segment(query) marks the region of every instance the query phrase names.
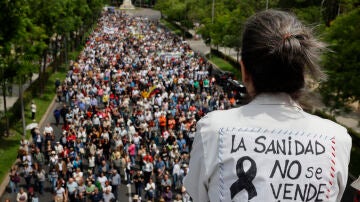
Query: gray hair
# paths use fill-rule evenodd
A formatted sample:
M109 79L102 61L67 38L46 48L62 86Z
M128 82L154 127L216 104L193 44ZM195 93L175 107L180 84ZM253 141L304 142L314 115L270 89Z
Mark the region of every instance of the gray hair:
M244 28L242 45L242 59L248 73L251 75L256 94L263 92L285 92L291 95L297 95L304 86L305 81L304 76L305 71L309 71L310 75L317 80L325 79L326 77L319 66L320 56L323 50L325 50L325 44L316 39L313 35L313 30L305 26L292 14L282 11L274 10L270 9L265 11L260 12L249 18Z

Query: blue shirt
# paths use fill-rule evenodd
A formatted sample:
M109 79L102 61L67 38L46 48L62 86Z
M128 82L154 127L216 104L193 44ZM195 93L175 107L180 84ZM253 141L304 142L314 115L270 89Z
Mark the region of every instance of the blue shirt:
M157 161L155 165L155 168L158 169L162 169L166 166L165 165L164 161Z
M76 190L78 186L79 185L75 182L71 182L73 183L67 183L67 188L69 193L71 194L75 193Z

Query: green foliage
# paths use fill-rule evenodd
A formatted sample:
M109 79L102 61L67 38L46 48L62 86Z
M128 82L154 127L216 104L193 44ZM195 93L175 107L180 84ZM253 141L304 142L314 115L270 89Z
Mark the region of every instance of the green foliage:
M310 7L300 8L294 8L293 11L297 15L299 19L301 19L306 22L308 23L312 23L319 24L320 21L321 23L322 17L318 6L308 6Z
M53 54L60 50L62 55L65 55L65 60L69 50L74 48L75 40L71 41L66 45L68 37L76 38L74 36L78 37L76 41L79 43L86 30L93 24L103 8L103 0L64 0L60 1L56 0L29 0L25 1L17 0L0 0L0 22L2 26L0 30L0 84L2 89L6 89L6 86L14 82L23 81L29 77L32 73L38 72L39 76L38 87L34 94L35 96L39 91L43 93L48 73L45 72L45 68L40 68L41 63L46 60L48 53L50 47L54 49ZM16 104L14 111L5 114L9 119L11 123L15 117L19 117L21 107ZM62 40L57 42L54 36L58 36L62 36ZM27 96L24 96L24 103L28 102ZM56 60L56 53L53 58ZM63 43L58 46L58 42ZM64 47L61 51L59 47Z
M13 164L15 159L16 159L18 152L20 137L19 135L15 136L7 137L0 136L0 159L2 163L0 165L0 181L3 182L6 175L8 175L10 169Z
M158 1L155 7L155 9L157 9L161 11L163 16L165 16L168 21L172 21L181 22L183 26L190 27L192 27L192 24L187 15L190 8L190 0L189 2L178 0L162 0Z
M241 75L240 68L234 68L234 66L228 61L220 57L213 55L212 55L210 59L211 62L215 64L218 68L224 71L232 72L235 76L235 79L240 80L241 80Z
M324 64L329 78L321 87L326 102L334 108L342 107L346 103L360 100L360 82L358 78L360 77L360 58L358 54L360 51L360 26L359 22L360 16L360 7L350 12L337 17L326 30L325 38L329 45L332 52L330 52L326 55Z
M176 21L182 23L196 22L200 24L196 31L199 33L207 44L215 47L215 50L218 46L233 48L237 50L241 50L241 35L244 23L248 17L261 10L267 8L276 8L293 12L304 22L312 25L321 36L325 33L327 41L333 51L326 55L324 65L329 76L329 80L322 85L321 87L326 103L334 109L345 107L347 103L359 100L360 96L359 80L360 72L359 55L354 53L359 53L360 48L359 5L359 0L320 0L295 0L291 1L285 0L259 0L259 1L247 0L158 0L156 7L171 21ZM328 27L325 32L326 25Z
M22 131L21 129L22 127L19 121L20 113L20 104L18 100L14 106L9 112L9 118L13 127L11 132L15 136L6 137L0 136L0 162L2 162L0 165L0 181L3 181L4 178L8 173L9 168L11 167L15 160L17 155L19 143L21 136ZM54 84L56 78L64 79L66 75L66 71L62 71L51 75L47 83L45 91L43 97L35 96L38 89L38 83L37 81L31 84L31 86L25 91L24 96L24 101L26 104L25 111L26 123L32 123L31 117L30 104L33 100L37 105L37 111L36 122L39 122L41 118L45 113L52 100L55 95ZM4 119L0 119L0 132L4 131Z
M210 60L214 63L221 69L225 71L229 71L233 73L234 73L236 79L240 80L241 78L241 73L239 63L237 60L232 57L223 53L220 51L213 49L211 51L211 56Z
M243 28L243 26L247 18L254 14L256 12L262 10L266 8L266 2L268 2L268 7L273 7L277 4L277 0L270 1L262 0L258 1L246 0L227 0L225 1L215 1L214 8L214 15L212 16L211 14L213 10L212 3L211 1L202 8L202 12L198 12L203 14L201 21L202 25L198 31L203 37L206 43L210 43L216 46L222 46L240 49L241 45L241 35Z
M18 27L20 26L21 22L21 17L19 8L20 4L20 0L7 1L9 0L0 0L0 21L2 26L0 30L0 47L4 48L5 44L10 42L17 33Z

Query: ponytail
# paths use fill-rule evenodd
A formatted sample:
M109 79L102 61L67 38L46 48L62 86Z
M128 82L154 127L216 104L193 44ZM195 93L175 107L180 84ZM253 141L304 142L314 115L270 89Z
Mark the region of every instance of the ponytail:
M325 45L314 37L311 29L306 27L293 15L286 12L274 10L267 10L258 13L250 18L245 25L243 34L242 59L247 71L251 76L254 87L257 94L264 92L284 92L294 96L298 94L304 86L305 82L305 73L308 72L314 79L318 80L325 79L325 75L321 70L319 63L321 53L324 49Z

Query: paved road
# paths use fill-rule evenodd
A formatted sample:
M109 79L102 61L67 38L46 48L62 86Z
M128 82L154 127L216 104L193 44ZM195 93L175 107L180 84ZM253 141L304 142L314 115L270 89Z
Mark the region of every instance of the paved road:
M53 116L52 117L52 112L57 108L62 108L60 107L64 104L60 103L55 103L51 109L49 111L49 115L47 115L43 123L43 125L50 123L54 130L56 138L56 140L60 140L61 130L61 124L57 127L55 124L55 120ZM129 186L127 186L123 183L120 187L119 197L120 201L124 202L128 201L132 201L132 200L131 196L134 194L131 194L135 189L133 185ZM49 181L46 181L45 184L44 189L45 191L43 195L39 195L39 201L42 202L46 202L51 201L53 200L53 196L51 192L51 188L50 187L51 185ZM10 194L8 188L0 199L1 202L8 198L12 201L16 201L16 194L14 193ZM25 186L25 182L26 181L22 180L19 185L20 187L24 187ZM84 166L88 165L87 164L86 160L84 160ZM42 127L40 127L41 133L42 131ZM34 182L33 179L32 182Z
M53 116L52 117L52 113L56 108L60 108L64 104L56 102L54 105L49 105L53 107L49 111L48 109L49 114L45 115L43 125L39 127L42 133L42 127L49 123L50 123L54 130L56 140L60 140L61 130L61 124L57 127L55 124L55 120ZM136 10L132 10L126 11L131 15L137 16L146 17L153 20L157 20L161 18L160 12L149 9L138 9ZM134 185L128 186L124 183L120 186L119 195L119 201L124 202L128 201L131 202L132 200L133 193L135 189ZM45 191L43 195L39 195L39 201L44 202L53 201L53 196L51 192L51 185L49 181L46 181L44 187ZM0 202L5 201L5 199L9 199L12 201L16 201L16 193L10 193L8 188L0 198ZM19 187L25 187L25 182L23 178L19 184ZM84 163L85 167L87 164L86 159ZM34 181L31 182L34 183Z
M60 103L55 103L49 111L50 112L45 118L44 124L50 123L54 129L57 139L59 139L61 132L61 128L54 125L55 121L52 115L52 113L56 107L60 107L63 105ZM119 201L131 201L132 192L134 191L134 186L132 185L128 187L124 183L120 187L119 197ZM152 19L160 19L160 14L158 11L154 11L150 9L141 9L139 10L129 11L131 15L146 16ZM208 53L209 49L203 42L202 40L190 40L189 43L194 50L202 54ZM47 181L45 184L45 193L39 196L39 202L45 202L52 201L53 197L50 191L50 183ZM348 189L344 195L343 202L351 202L352 200L354 189ZM11 194L7 191L0 198L1 202L8 198L12 201L16 201L16 197L15 193ZM24 186L26 182L22 181L19 186Z

